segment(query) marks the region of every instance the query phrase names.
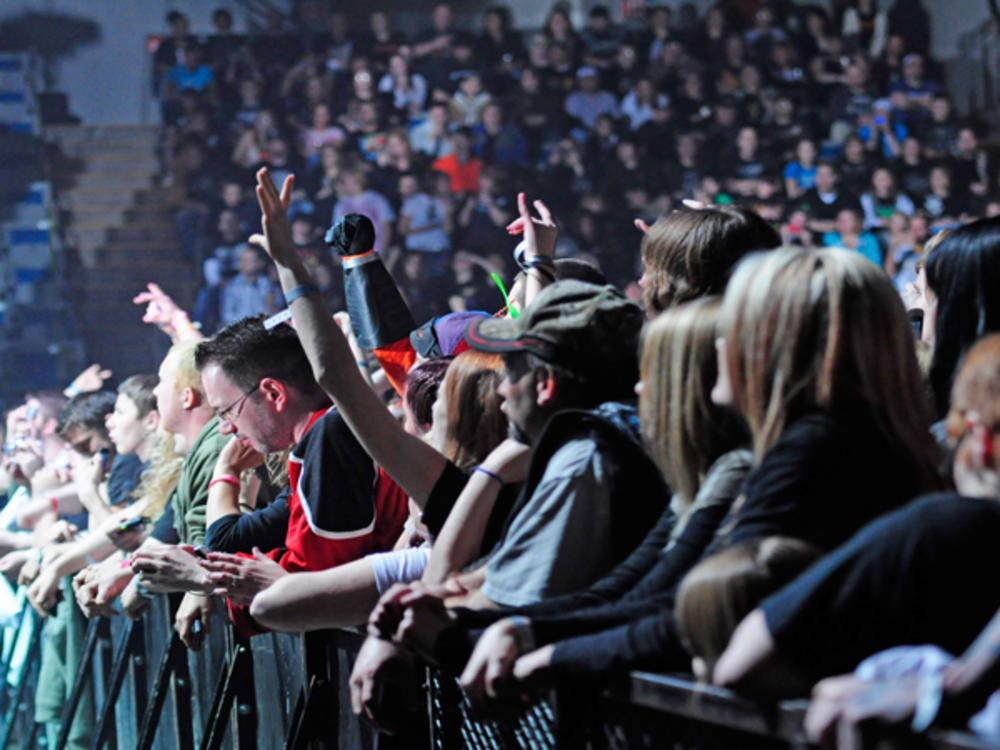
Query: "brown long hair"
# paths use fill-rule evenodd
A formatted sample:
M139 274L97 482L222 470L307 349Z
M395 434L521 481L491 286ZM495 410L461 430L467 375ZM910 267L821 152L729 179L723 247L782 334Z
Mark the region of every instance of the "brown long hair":
M507 436L507 421L500 409L502 399L497 391L504 374L504 364L500 355L468 350L458 355L449 365L443 384L446 408L445 455L460 467L469 468L481 462Z
M933 415L917 363L912 330L898 295L885 273L858 253L835 249L810 250L785 248L746 259L738 268L725 293L719 324L727 345L727 368L735 404L750 426L755 460L759 463L791 421L815 409L834 414L839 407L860 401L875 416L876 422L889 441L902 446L926 475L922 478L933 486L938 452L929 431Z
M645 269L645 282L642 293L644 305L650 318L673 305L706 295L722 293L732 269L741 258L751 251L774 248L780 245L780 236L767 222L751 210L727 206L674 211L658 219L644 236L640 250Z
M785 537L765 537L734 545L704 560L690 570L681 583L675 605L677 623L682 643L692 656L703 659L710 670L724 650L738 624L760 601L789 582L822 555L819 549L801 540Z
M717 374L715 346L720 298L714 295L671 308L649 323L644 334L640 368L643 385L639 400L640 423L644 444L674 493L686 503L693 501L705 474L715 459L725 452L749 441L743 420L731 410L722 408L712 403L710 396Z

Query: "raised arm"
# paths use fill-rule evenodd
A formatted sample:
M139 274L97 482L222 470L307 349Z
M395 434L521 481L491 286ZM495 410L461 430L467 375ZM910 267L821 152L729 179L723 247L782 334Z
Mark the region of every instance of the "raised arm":
M346 339L326 309L309 273L296 252L288 223L287 208L293 180L287 177L280 194L265 168L258 171L257 195L262 209L263 245L276 265L281 285L293 314L295 326L318 383L333 400L363 447L421 508L445 466L446 459L429 445L404 431L360 374ZM371 249L374 239L369 221L366 226L342 222L337 228L344 243L359 254Z

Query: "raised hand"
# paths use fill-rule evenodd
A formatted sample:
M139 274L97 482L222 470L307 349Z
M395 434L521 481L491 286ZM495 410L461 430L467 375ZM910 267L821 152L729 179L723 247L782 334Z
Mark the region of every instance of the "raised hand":
M262 246L275 263L287 266L298 259L291 233L288 212L294 180L294 175L287 176L279 193L266 167L258 170L256 193L261 210L262 234L256 234L250 237L250 241Z
M518 193L517 200L519 217L506 226L508 234L515 235L523 234L526 246L525 253L525 261L540 257L553 258L556 241L558 237L558 228L549 209L541 200L534 200L533 205L539 215L539 218L532 217L527 205L527 199L525 193Z
M104 383L112 374L110 370L102 369L99 363L94 363L77 375L68 387L67 390L74 393L86 393L100 390Z

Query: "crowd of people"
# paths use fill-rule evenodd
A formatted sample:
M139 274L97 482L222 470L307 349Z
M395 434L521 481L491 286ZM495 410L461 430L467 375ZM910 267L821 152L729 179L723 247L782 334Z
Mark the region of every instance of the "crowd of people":
M88 619L114 612L141 618L153 597L183 592L174 623L184 645L198 651L220 606L242 634L367 626L350 682L354 712L381 730L404 731L422 721L399 697L417 684L424 662L457 677L479 711L502 714L549 685L598 685L631 669L689 672L698 679L764 698L813 695L805 726L812 738L848 742L851 728L873 720L921 733L932 726L963 727L1000 740L999 602L974 581L992 565L1000 505L1000 217L993 215L996 178L971 126L953 120L945 92L930 79L919 3L901 1L887 14L868 1L845 5L838 16L765 4L744 18L721 3L700 20L657 6L617 27L598 6L578 34L557 6L539 35L521 40L500 8L488 10L478 39L453 28L449 5L436 5L429 34L407 40L374 12L369 34L355 36L335 12L326 35L233 37L220 10L217 36L195 41L178 13L156 55L165 122L165 174L188 188L177 222L206 285L191 315L153 283L134 300L174 343L155 374L132 374L112 393L95 364L62 393L36 392L6 415L7 502L0 511L0 570L46 621L35 716L54 743ZM77 712L69 746L89 746L94 712Z
M700 18L691 7L632 3L619 23L604 6L594 6L577 26L568 8L555 3L538 32L523 31L504 6L488 7L476 28L461 28L449 3L435 5L427 29L404 34L382 10L354 27L339 10L289 26L278 17L256 36L234 36L228 11L216 12L214 34L196 37L179 11L168 16L170 31L155 51L155 88L163 107L165 180L185 185L185 203L179 219L184 248L203 270L203 288L195 314L206 333L247 313L280 308L276 282L246 237L255 220L247 183L262 165L279 179L291 172L299 177L292 199L293 233L333 309L340 309L344 297L323 249L321 234L332 220L357 211L375 222L378 249L420 318L436 314L443 298L451 310L497 309L501 298L490 276L513 272L504 227L517 215L509 184L545 197L563 224L555 255L598 263L611 282L626 290L637 276L632 221L650 222L685 199L750 206L778 228L785 244L855 248L888 270L900 289L913 282L922 245L936 229L963 219L1000 213L996 166L984 146L984 122L957 114L930 52L929 17L919 0L898 0L886 11L870 0L834 3L835 9L787 3L716 3Z

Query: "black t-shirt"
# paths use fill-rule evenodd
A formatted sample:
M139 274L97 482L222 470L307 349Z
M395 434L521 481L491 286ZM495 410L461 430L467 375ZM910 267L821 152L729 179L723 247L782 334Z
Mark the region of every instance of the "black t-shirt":
M867 525L842 546L824 558L789 585L760 604L780 655L804 677L812 680L853 670L859 661L878 651L901 644L935 644L956 655L969 646L1000 606L1000 593L991 578L1000 565L1000 503L993 499L972 499L950 494L940 494L920 499Z
M109 500L111 505L129 504L136 499L132 494L139 484L142 473L147 466L135 454L127 455L116 454L112 462L108 480L108 490Z
M823 201L815 187L806 191L798 202L798 206L812 219L821 220L835 220L841 210L850 209L862 214L862 207L857 197L841 192L837 193L831 202Z

